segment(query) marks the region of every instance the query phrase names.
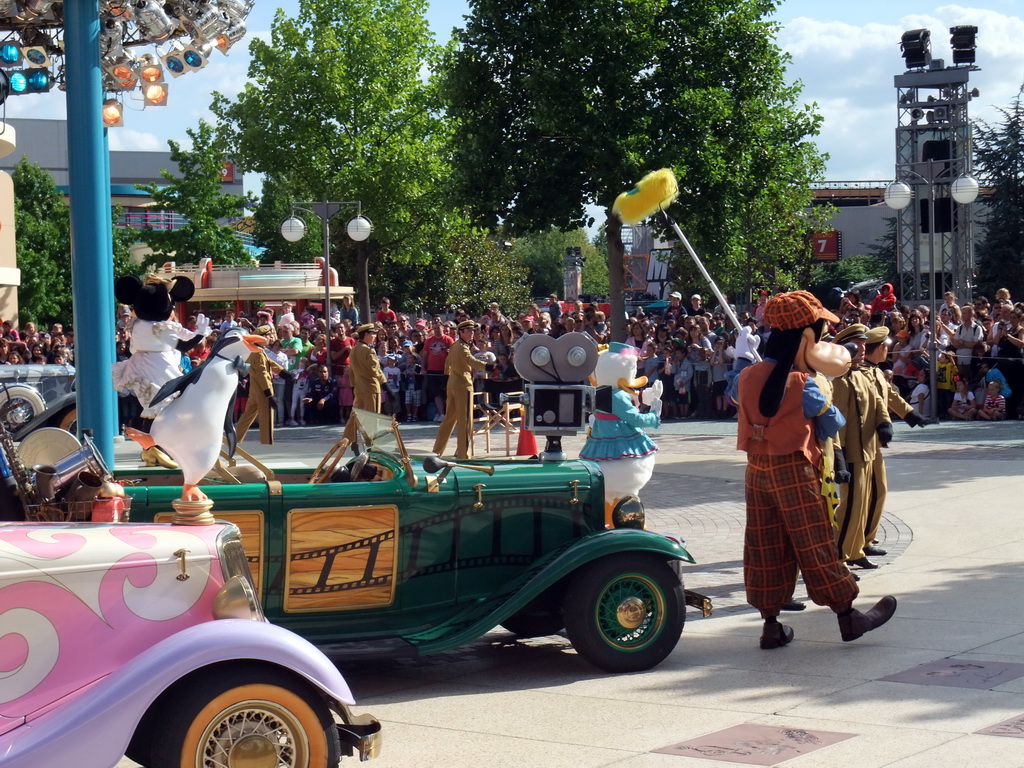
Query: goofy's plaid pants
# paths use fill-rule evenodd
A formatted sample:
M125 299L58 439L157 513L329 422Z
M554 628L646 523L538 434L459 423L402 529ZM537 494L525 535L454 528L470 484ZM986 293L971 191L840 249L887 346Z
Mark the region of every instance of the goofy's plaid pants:
M779 456L749 453L746 474L746 522L744 556L744 575L747 599L765 618L778 615L783 604L792 599L799 568L811 600L816 604L828 606L837 613L850 608L859 590L849 570L838 561L833 531L821 491L821 484L817 469L802 453Z

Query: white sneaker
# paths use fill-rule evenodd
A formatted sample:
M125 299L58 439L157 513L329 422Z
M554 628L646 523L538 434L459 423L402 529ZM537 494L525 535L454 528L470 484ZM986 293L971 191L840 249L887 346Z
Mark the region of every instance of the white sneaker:
M286 426L297 426L298 422L294 420L290 420L286 422Z
M298 425L304 426L308 423L305 420L301 419L298 421Z

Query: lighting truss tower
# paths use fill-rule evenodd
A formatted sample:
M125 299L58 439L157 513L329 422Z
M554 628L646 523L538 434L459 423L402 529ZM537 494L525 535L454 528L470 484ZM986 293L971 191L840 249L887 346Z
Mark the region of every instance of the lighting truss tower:
M978 92L969 90L969 73L977 69L974 65L946 67L941 59L932 59L922 68L895 76L894 83L897 90L898 124L896 131L896 178L914 187L914 203L901 213L897 230L897 259L900 275L900 297L918 301L930 298L930 289L940 296L944 291L952 290L962 302L972 296L975 270L970 207L957 205L951 198L951 183L959 177L972 175L972 133L968 110L969 100ZM934 221L929 220L929 210L934 210ZM934 195L934 206L930 206L929 195ZM954 49L954 62L961 58Z

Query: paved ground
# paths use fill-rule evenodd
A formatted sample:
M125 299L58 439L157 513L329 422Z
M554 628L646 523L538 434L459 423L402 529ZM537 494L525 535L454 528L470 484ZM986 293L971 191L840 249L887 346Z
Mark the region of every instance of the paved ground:
M877 571L862 572L860 606L865 609L885 593L899 597L899 610L891 623L853 643L842 643L832 613L815 606L786 618L797 634L791 646L768 653L757 648L760 620L744 601L742 587L743 457L735 451L734 422L687 422L668 423L657 437L661 450L657 472L643 495L652 528L682 533L699 564L686 568L687 586L714 597L716 612L706 620L691 609L683 636L672 656L652 672L607 676L582 661L561 636L521 643L500 630L464 649L420 660L353 665L344 668L362 711L372 712L385 722L386 747L377 767L592 766L679 768L724 765L720 760L799 766L1024 766L1024 593L1021 589L1024 529L1020 524L1024 423L946 424L911 430L900 424L888 457L890 497L881 543L889 552ZM338 434L325 428L280 430L278 444L257 454L270 461L314 453ZM424 424L408 430L412 450L428 450L436 427ZM736 741L715 733L740 726L770 726L770 735L745 733ZM931 663L917 682L883 680ZM666 754L653 751L703 737L704 744ZM821 732L844 734L834 745ZM1004 722L993 736L977 732ZM569 439L565 446L571 455L580 443Z

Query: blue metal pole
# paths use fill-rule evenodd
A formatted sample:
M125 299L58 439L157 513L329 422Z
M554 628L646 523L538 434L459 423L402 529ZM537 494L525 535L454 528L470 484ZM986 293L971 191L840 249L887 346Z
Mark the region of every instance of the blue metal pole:
M116 427L116 403L111 380L111 366L114 361L114 311L112 243L108 155L101 113L103 97L100 64L100 33L99 0L74 0L64 4L69 163L69 181L72 239L72 285L74 305L79 428L92 430L94 440L108 466L113 466L113 437Z

